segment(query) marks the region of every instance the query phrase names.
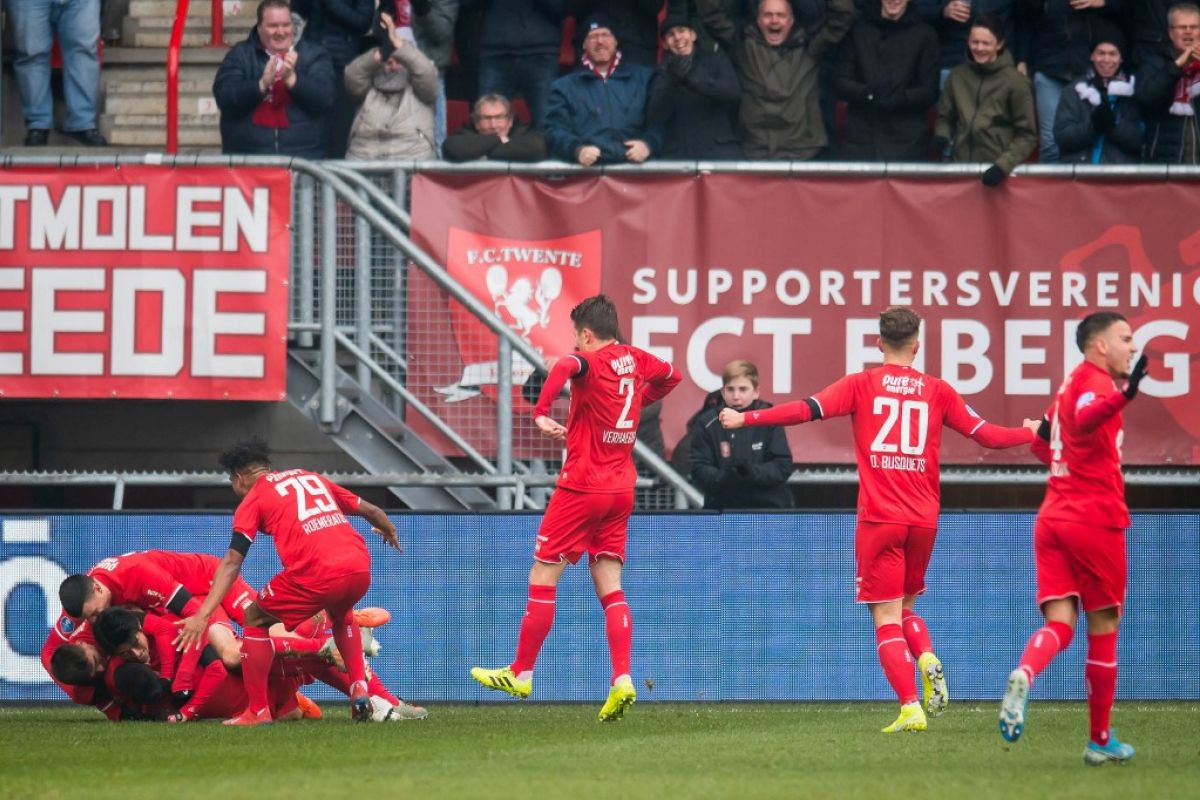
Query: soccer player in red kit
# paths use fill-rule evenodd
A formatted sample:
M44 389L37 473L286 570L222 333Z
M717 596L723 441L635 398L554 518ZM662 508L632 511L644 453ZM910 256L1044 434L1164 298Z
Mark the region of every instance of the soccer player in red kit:
M1031 636L1017 667L1010 673L999 717L1000 732L1006 741L1017 742L1023 731L1033 679L1072 641L1080 606L1086 614L1088 642L1085 670L1091 734L1082 756L1089 766L1132 759L1135 748L1118 740L1109 725L1117 675L1117 636L1126 587L1125 530L1130 524L1120 463L1120 449L1123 436L1121 410L1135 397L1148 368L1144 354L1131 371L1130 366L1136 350L1130 324L1116 312L1097 312L1085 317L1076 330L1076 342L1085 359L1062 384L1041 425L1033 450L1050 468L1045 497L1035 523L1034 542L1037 582L1037 602L1047 623Z
M351 525L344 514L363 516L391 547L401 550L395 528L382 510L318 474L300 469L272 471L268 443L256 437L238 443L219 456L219 463L228 471L233 489L242 499L234 515L232 538L206 599L197 612L180 623L179 647L200 644L206 623L237 579L246 554L259 531L273 537L283 571L269 580L256 600L246 607L242 651L242 674L249 703L244 713L225 722L235 725L252 725L272 722L267 678L275 651L267 628L280 621L291 631L324 609L328 613L337 647L344 659L351 682L351 707L354 720L370 720L371 710L359 629L353 615L353 605L366 594L370 581L370 557L362 536Z
M727 408L719 416L725 428L759 425L789 425L851 414L860 485L855 539L857 601L868 605L876 628L877 652L886 677L901 703L900 716L882 732L921 731L927 729L926 711L935 716L947 706L949 697L942 665L934 653L927 625L914 610L916 597L925 591L925 572L932 554L940 505L939 466L941 436L943 424L989 448L1005 448L1031 443L1038 423L1027 419L1023 428L993 426L977 416L950 385L911 367L919 349L919 316L908 308L893 307L880 314L879 346L885 358L882 366L846 376L806 400L743 413ZM916 656L924 688L925 711L918 702L912 664Z
M553 624L557 583L568 564L575 564L586 551L596 592L605 613L607 638L612 664L610 693L598 716L603 721L618 721L637 697L629 672L633 622L619 581L625 557L628 519L633 507L636 473L632 458L641 408L667 395L681 379L670 364L635 347L619 343L617 309L608 297L600 295L586 299L570 311L575 330L576 352L557 361L550 370L534 411L534 422L545 437L566 442L566 458L537 535L526 611L520 627L515 659L509 666L496 669L472 668L471 676L485 686L525 699L532 692L532 671L539 651ZM549 417L551 404L569 380L571 384L570 403L566 427Z

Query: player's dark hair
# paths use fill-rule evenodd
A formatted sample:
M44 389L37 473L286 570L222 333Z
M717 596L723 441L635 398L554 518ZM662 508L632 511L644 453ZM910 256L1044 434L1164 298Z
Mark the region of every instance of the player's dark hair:
M158 675L147 665L134 662L127 662L116 668L113 673L114 685L118 693L135 702L149 704L156 703L163 699L163 687Z
M1092 339L1101 334L1118 321L1127 321L1124 316L1116 312L1095 312L1085 317L1076 329L1076 343L1081 353L1086 352L1086 348Z
M50 664L51 675L58 681L64 684L75 686L84 686L91 685L94 680L92 668L86 653L81 646L74 644L64 644L56 649L51 657Z
M97 644L103 652L110 655L114 653L118 647L133 641L135 634L141 630L142 626L141 619L131 610L121 607L110 607L100 614L94 622L93 629Z
M240 473L253 466L270 467L270 452L268 444L263 438L255 436L239 441L218 455L218 463L227 473Z
M615 340L619 337L618 324L618 317L615 303L605 295L601 294L583 300L571 310L570 316L576 330L589 329L601 340Z
M997 15L984 13L977 16L971 19L969 24L968 33L974 28L982 28L988 30L996 39L999 45L998 52L1002 52L1006 49L1005 26L1001 18Z
M889 346L895 348L901 347L910 343L919 335L921 318L913 311L907 307L893 306L880 313L879 334L884 343Z
M267 8L281 8L291 11L290 0L261 0L256 9L257 20L257 24L261 25Z
M76 619L82 619L83 605L93 593L94 580L90 576L82 574L73 574L64 579L59 588L59 597L63 610L70 616Z

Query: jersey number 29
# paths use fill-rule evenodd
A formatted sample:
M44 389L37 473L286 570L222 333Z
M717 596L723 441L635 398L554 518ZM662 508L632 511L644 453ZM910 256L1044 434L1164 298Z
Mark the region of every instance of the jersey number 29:
M338 510L336 503L322 481L316 475L304 475L290 478L276 485L277 492L285 497L290 493L294 494L297 506L297 519L302 522L321 513L330 513Z

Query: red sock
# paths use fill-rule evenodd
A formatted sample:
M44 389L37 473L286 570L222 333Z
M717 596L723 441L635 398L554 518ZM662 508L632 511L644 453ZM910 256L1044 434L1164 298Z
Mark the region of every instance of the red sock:
M268 689L268 678L274 655L274 647L266 629L258 627L245 627L241 651L242 678L248 700L248 708L254 713L270 712L270 704Z
M312 672L313 677L322 682L337 690L348 697L350 692L350 682L345 674L330 665L324 664L324 669L318 670Z
M606 595L600 599L605 614L606 632L612 666L612 681L615 682L618 677L630 674L632 634L632 617L622 590L617 590Z
M302 638L313 638L324 632L328 622L325 612L321 612L316 615L303 622L294 629L293 633Z
M917 701L917 693L913 669L913 660L900 625L894 624L884 624L876 629L877 651L885 675L902 705Z
M1101 745L1108 744L1110 718L1117 677L1117 630L1107 634L1088 634L1088 648L1085 666L1085 678L1089 711L1091 740Z
M374 672L371 675L368 679L368 688L370 695L382 697L394 706L399 704L400 700L390 692Z
M922 618L912 610L904 609L902 613L902 626L905 639L913 657L919 659L925 652L933 652L931 641L927 626Z
M346 671L351 684L359 682L366 683L365 666L359 629L353 618L352 610L346 610L337 623L333 626L333 637L346 666Z
M272 636L271 639L276 653L283 655L315 655L320 649L323 643L321 640L310 638L301 638L285 636Z
M533 670L540 650L552 626L554 620L556 587L530 584L526 611L521 623L518 639L516 656L509 668L516 674Z
M1062 622L1049 622L1031 636L1023 653L1018 666L1025 671L1031 683L1057 655L1068 647L1073 637L1074 629Z
M275 662L275 674L281 677L300 677L315 676L331 666L319 656L305 655L303 656L283 659L278 657Z

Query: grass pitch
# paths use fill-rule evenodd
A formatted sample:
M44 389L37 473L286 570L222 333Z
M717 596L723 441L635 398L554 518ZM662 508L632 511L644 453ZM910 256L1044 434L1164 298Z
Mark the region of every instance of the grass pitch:
M637 704L620 723L597 723L598 706L515 703L433 706L428 721L353 725L343 705L326 705L323 721L279 724L269 729L229 729L212 722L176 726L142 723L112 725L90 710L67 708L0 708L0 798L252 798L516 798L520 800L648 798L667 800L678 798L970 798L1192 798L1200 796L1200 703L1120 703L1113 717L1121 736L1139 749L1129 765L1086 768L1081 759L1088 724L1085 704L1033 704L1024 739L1010 748L997 735L996 704L957 703L923 734L882 735L877 731L897 713L891 704Z

